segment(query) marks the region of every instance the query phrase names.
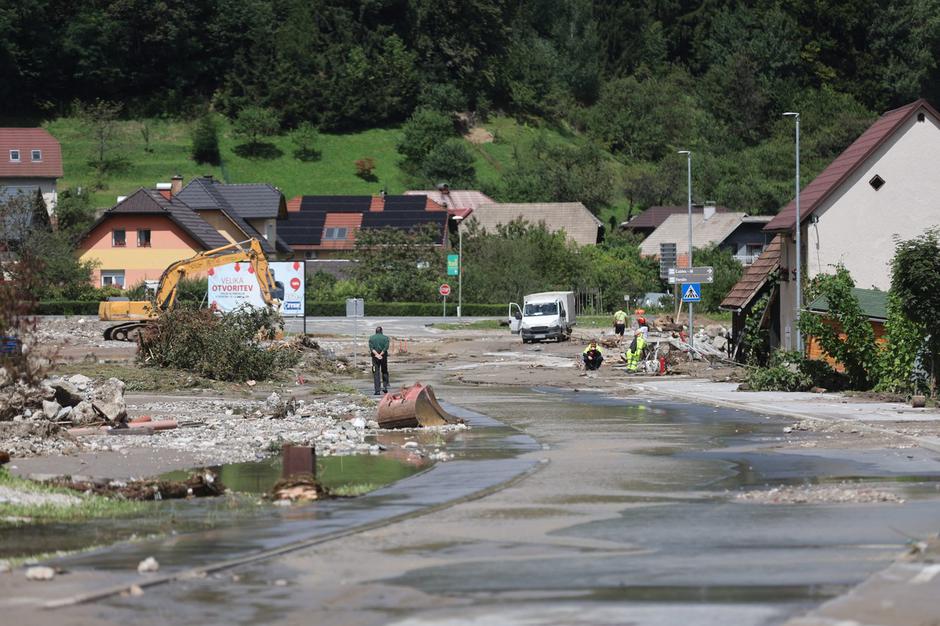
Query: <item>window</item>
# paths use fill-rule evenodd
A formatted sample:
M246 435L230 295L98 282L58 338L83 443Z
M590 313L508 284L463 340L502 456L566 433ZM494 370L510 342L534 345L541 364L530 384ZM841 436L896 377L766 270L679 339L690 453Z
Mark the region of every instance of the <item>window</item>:
M347 228L343 227L333 227L324 229L324 234L323 239L328 240L345 240L347 236Z
M101 286L104 287L110 287L108 286L117 287L123 289L125 282L125 274L123 270L101 270Z
M549 303L535 303L525 304L524 311L524 316L528 317L533 316L546 316L550 315L553 316L558 314L558 308L555 302Z
M869 182L873 189L877 191L886 183L879 175L875 175Z
M922 111L921 113L918 113L917 118L918 122L924 122L925 120L925 115Z
M41 150L37 149L33 149L32 151L31 149L31 161L36 162L41 162L42 160L42 155Z
M9 155L10 153L10 161L13 162L20 162L21 159L19 150L10 150Z
M126 247L126 231L123 229L116 229L112 231L112 247Z
M137 247L151 247L151 229L137 229Z

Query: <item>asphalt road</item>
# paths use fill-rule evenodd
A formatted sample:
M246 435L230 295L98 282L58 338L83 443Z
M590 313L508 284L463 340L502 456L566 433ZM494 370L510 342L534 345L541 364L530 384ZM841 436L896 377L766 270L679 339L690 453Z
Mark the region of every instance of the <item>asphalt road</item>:
M488 319L499 319L490 317L465 317L461 318L436 316L438 317L371 317L355 318L333 317L307 317L306 322L307 332L311 334L344 335L366 337L372 334L377 326L382 326L384 334L401 338L438 336L443 333L450 333L454 331L446 331L430 327L431 324L440 323L470 322ZM298 318L288 318L285 325L287 332L300 333L303 329L303 320Z
M914 449L828 449L825 434L802 439L808 446L795 450L783 445L782 429L790 420L736 410L648 398L612 399L595 393L449 386L437 370L415 368L410 374L435 382L439 397L503 420L544 445L522 457L544 461L542 470L509 488L477 500L212 576L152 589L140 597L117 598L55 614L55 623L170 623L400 625L714 624L739 626L780 624L842 593L892 562L909 538L934 533L940 510L940 461L929 451ZM901 498L904 502L775 504L741 500L740 494L779 487L816 485L874 489Z

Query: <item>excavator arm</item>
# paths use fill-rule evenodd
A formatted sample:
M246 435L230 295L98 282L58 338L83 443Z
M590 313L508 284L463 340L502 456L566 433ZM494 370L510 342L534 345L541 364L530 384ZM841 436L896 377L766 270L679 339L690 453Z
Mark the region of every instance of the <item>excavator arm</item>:
M127 320L104 331L105 339L133 341L133 336L161 311L171 308L175 303L180 282L184 277L196 275L229 263L248 263L257 279L263 301L270 306L277 306L284 294L283 286L278 286L272 275L268 261L258 240L254 238L231 244L203 252L172 264L162 274L153 301L110 301L99 303L99 320Z
M157 311L165 310L172 307L175 302L180 281L185 277L206 272L209 269L232 263L249 263L258 280L262 298L267 305L274 306L283 298L283 289L277 287L270 269L269 264L258 240L253 238L242 242L234 243L198 254L188 259L179 261L171 265L163 272L155 295L154 302Z

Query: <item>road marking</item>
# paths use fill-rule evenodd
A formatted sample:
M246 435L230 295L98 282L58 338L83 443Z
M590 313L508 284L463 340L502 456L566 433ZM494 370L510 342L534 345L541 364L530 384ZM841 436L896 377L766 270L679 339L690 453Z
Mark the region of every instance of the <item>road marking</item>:
M910 580L910 584L925 584L930 582L940 571L940 565L930 565L924 567L919 573Z

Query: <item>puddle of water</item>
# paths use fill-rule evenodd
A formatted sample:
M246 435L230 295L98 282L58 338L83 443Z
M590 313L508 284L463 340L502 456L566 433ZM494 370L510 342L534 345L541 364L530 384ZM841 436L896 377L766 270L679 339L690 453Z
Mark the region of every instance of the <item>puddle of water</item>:
M412 475L426 468L430 464L423 459L409 457L397 458L387 455L352 455L344 456L317 457L317 478L326 489L368 484L380 487ZM266 494L281 477L282 467L280 456L276 456L262 461L226 464L213 469L218 470L222 483L229 489L238 493ZM190 474L185 471L175 471L161 475L162 480L183 480Z
M267 492L281 477L281 457L273 457L264 461L228 464L216 468L224 485L237 494L220 497L186 500L167 500L150 504L147 514L132 518L104 518L71 523L38 524L16 527L0 527L0 558L13 558L37 554L82 550L123 540L230 527L269 515L272 507L265 506L258 497ZM368 485L379 488L420 472L429 465L425 459L409 460L385 456L355 455L351 456L320 457L317 462L319 479L328 490L347 486ZM183 480L191 474L187 471L174 471L159 476L165 480Z

